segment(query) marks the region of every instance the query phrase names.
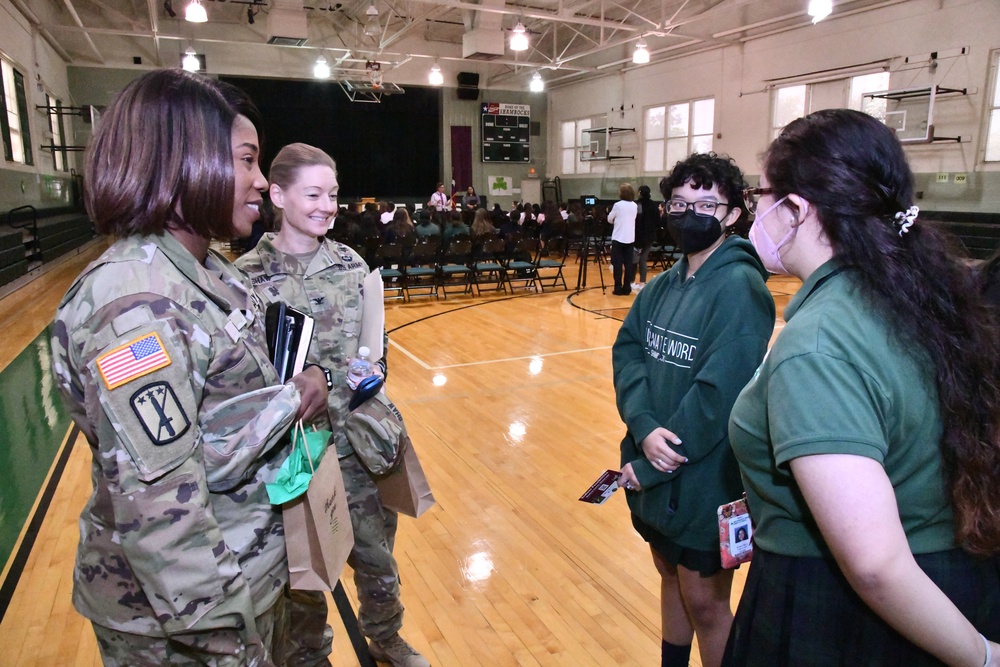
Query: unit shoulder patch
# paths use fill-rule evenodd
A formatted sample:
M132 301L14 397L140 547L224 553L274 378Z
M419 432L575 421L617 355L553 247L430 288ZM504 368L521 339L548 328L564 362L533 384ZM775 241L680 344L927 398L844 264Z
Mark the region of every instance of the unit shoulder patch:
M147 384L132 395L130 402L133 411L152 443L157 446L163 446L175 441L184 435L190 427L191 423L169 382L160 381Z

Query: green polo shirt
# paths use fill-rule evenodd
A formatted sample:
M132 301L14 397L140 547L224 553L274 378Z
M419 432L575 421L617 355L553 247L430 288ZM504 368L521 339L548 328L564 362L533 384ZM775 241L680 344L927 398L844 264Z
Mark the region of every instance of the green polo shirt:
M819 454L846 454L871 458L882 463L895 491L901 521L913 553L929 553L954 548L952 512L946 494L940 443L942 428L933 365L923 351L905 347L889 322L867 305L850 273L832 260L813 272L785 310L786 325L756 374L739 396L730 417L730 440L739 463L755 524L754 541L766 551L793 556L831 556L790 471L788 462L797 457ZM846 488L853 480L843 479Z

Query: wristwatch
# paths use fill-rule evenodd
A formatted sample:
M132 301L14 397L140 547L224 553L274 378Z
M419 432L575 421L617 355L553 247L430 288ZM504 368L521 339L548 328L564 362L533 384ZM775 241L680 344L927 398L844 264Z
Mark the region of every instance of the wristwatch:
M314 366L320 369L323 373L325 377L328 391L333 391L334 385L332 374L330 370L318 364L309 363L305 364L305 368L313 367Z

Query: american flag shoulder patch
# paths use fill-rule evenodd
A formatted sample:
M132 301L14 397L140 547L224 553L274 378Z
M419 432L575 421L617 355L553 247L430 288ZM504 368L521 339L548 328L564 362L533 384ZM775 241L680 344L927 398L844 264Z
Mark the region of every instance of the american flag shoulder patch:
M102 355L97 359L96 365L109 391L125 384L171 364L171 360L157 333L153 332L131 341Z

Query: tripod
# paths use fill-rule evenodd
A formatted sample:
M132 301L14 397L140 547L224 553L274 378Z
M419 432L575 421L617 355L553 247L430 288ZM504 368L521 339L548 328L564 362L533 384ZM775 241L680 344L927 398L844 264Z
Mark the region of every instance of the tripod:
M583 243L580 250L579 260L581 264L577 284L578 291L587 286L587 278L588 266L592 258L597 267L601 284L602 292L606 293L606 286L602 268L602 264L605 260L606 233L604 233L603 227L593 216L588 215L585 221Z

